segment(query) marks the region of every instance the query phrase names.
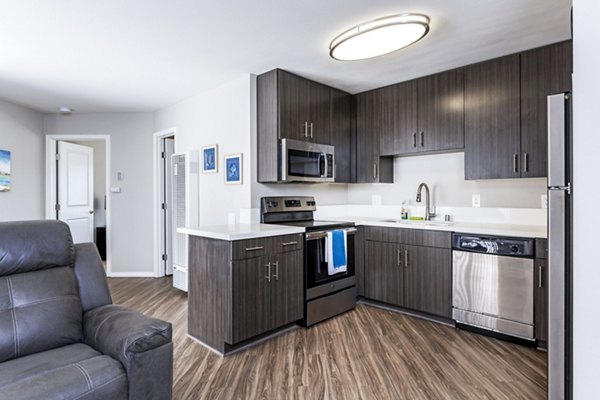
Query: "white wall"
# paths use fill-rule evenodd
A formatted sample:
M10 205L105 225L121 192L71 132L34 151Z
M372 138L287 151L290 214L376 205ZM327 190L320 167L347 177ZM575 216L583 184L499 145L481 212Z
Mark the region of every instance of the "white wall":
M175 143L176 153L192 150L199 150L206 145L219 144L218 174L200 174L200 223L204 225L227 224L229 212L238 214L239 208L250 208L251 186L251 168L253 164L251 152L251 78L249 74L240 74L239 76L225 84L169 107L157 111L154 115L154 130L159 131L176 127ZM224 155L243 153L243 185L224 185L223 159Z
M599 292L600 284L600 267L598 261L598 251L597 228L600 224L600 215L597 211L600 197L600 180L598 176L600 169L600 104L598 97L600 90L600 54L598 50L598 22L600 18L600 2L589 0L574 0L574 71L573 80L574 130L573 141L574 175L573 179L574 221L574 272L573 294L574 322L574 400L597 399L600 392L600 381L597 374L600 369L600 347L598 343L598 332L600 332Z
M44 116L43 133L48 134L95 134L111 135L111 170L110 183L111 187L118 186L122 187L122 193L111 194L111 227L108 233L111 239L111 251L112 273L144 274L153 275L153 217L152 210L153 188L152 171L153 165L152 154L153 150L152 143L153 119L151 113L84 113L69 115L48 114ZM124 181L117 181L117 171L123 171Z
M71 141L73 143L94 148L94 227L101 227L106 226L106 215L104 207L104 198L106 194L106 148L105 141L90 141Z
M42 114L14 104L0 100L0 149L11 151L11 191L0 193L0 221L17 220L27 220L44 218L44 151L42 133Z
M546 179L483 180L479 181L465 181L464 176L464 152L443 154L395 158L394 163L394 184L360 184L348 185L348 204L371 204L371 195L382 195L382 205L397 205L406 200L411 204L415 204L416 193L419 184L423 182L427 183L431 191L434 204L438 206L461 207L470 207L472 194L479 194L481 198L481 207L524 208L541 208L541 195L546 193Z

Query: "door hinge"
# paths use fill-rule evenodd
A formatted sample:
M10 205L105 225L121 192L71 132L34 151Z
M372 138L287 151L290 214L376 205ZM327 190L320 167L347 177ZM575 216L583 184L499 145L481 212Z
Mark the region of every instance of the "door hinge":
M162 203L161 207L163 211L164 210L167 210L167 203Z
M166 154L163 150L161 153L161 158L164 159L166 158Z
M162 260L165 261L166 261L168 257L167 258L167 254L162 254Z
M55 160L58 161L60 160L60 155L61 154L57 153L55 155Z
M56 205L55 203L55 211L59 212L61 208L60 206L61 205L57 203Z

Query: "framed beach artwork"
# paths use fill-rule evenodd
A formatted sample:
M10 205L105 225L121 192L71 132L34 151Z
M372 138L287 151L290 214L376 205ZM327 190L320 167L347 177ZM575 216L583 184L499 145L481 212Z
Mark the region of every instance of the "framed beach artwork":
M224 157L225 175L225 184L242 184L243 170L243 154L235 154L233 155L229 155Z
M203 167L202 172L205 173L214 173L218 172L218 145L216 144L214 145L206 146L202 148Z
M11 187L11 152L6 150L0 150L0 192L6 192L10 191Z

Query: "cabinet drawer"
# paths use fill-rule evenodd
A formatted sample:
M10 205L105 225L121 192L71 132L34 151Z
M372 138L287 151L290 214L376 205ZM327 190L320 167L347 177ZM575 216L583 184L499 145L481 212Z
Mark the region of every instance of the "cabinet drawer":
M253 239L241 240L232 242L232 260L238 260L282 253L290 251L302 250L303 248L304 239L302 234L294 234L288 235L270 237Z
M396 243L403 244L421 246L445 248L451 248L451 232L446 232L425 230L400 228L378 227L366 227L365 234L366 240L372 241Z

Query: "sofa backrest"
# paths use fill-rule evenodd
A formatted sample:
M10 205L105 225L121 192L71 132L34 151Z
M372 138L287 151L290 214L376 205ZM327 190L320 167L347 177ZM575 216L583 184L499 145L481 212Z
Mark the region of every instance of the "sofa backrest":
M58 221L28 221L24 222L0 222L0 362L69 344L82 341L82 310L77 281L73 270L74 256L74 247L69 228L65 223Z

